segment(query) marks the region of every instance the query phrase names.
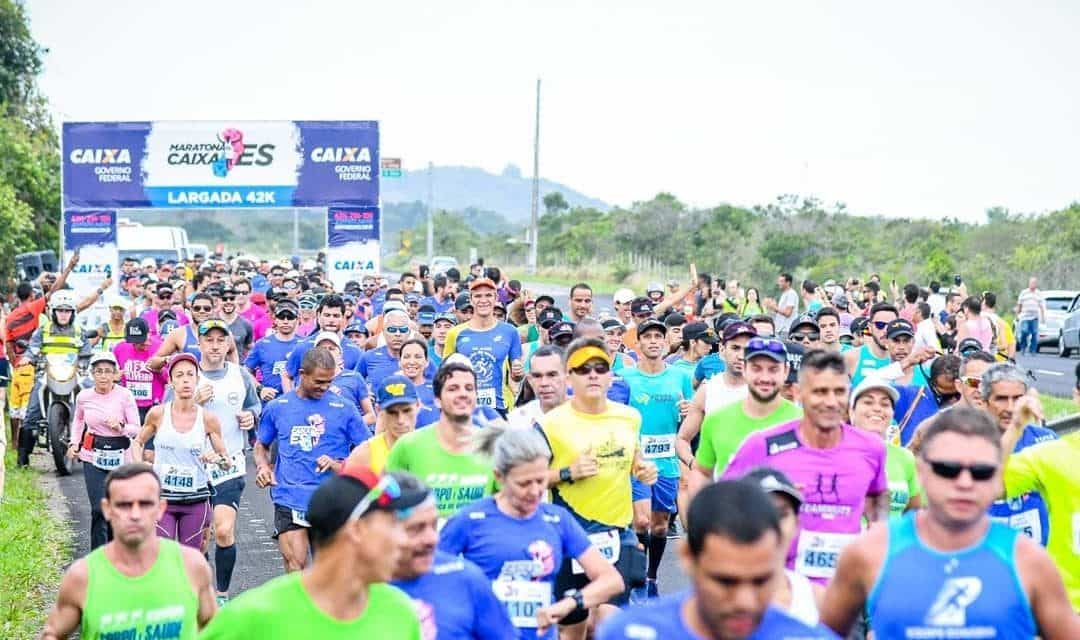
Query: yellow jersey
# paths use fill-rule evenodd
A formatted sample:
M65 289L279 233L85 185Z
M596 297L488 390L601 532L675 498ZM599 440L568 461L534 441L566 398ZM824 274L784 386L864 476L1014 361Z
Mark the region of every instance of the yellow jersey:
M569 466L588 450L598 459L599 471L597 475L572 482L561 483L552 489L554 502L563 504L580 517L613 527L627 528L632 524L633 516L630 479L639 440L642 415L635 409L618 403L608 402L604 413L592 414L576 411L569 400L539 418L538 422L552 450L551 468L560 469Z

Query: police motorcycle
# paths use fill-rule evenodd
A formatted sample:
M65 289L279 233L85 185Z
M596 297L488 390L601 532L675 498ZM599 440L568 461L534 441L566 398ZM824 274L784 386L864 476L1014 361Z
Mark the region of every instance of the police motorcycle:
M41 381L38 389L41 412L46 422L44 430L35 424L24 424L22 428L31 430L38 447L44 448L51 453L57 472L61 475L70 475L67 452L71 437L76 397L81 390L93 386L88 364L92 351L90 341L99 335L96 330L79 331L83 344L77 353L40 353L35 360L35 377ZM20 341L20 346L26 349L29 345L25 341Z

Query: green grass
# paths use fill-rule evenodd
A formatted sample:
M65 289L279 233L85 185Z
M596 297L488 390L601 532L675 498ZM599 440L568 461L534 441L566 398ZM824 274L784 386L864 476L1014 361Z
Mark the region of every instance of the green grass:
M1040 399L1042 403L1045 415L1045 421L1050 421L1080 412L1080 406L1079 408L1072 398L1064 398L1056 396L1046 395L1041 395Z
M65 525L50 514L46 504L46 495L38 486L39 471L16 468L14 455L8 455L6 462L5 494L0 509L0 638L33 638L39 635L59 582L62 568L70 558L69 536Z

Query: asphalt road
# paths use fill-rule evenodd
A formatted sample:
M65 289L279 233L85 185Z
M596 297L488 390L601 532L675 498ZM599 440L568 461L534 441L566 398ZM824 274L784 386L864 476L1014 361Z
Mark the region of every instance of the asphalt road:
M238 559L234 572L231 595L234 597L243 591L259 585L283 573L283 566L275 541L270 537L273 531L273 511L268 490L256 488L254 466L249 453L247 484L241 503L237 524ZM89 529L90 511L81 466L76 462L72 475L58 479L71 515L75 558L84 555L89 551ZM658 582L663 593L681 590L688 583L676 559L674 540L670 540L660 572ZM45 459L43 451L35 454L34 466L52 469L51 462ZM214 555L211 546L210 559L212 564Z

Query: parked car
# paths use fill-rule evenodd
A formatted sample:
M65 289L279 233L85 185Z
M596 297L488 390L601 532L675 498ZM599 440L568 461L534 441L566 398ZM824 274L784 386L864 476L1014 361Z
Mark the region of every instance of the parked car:
M434 274L444 273L451 268L458 268L458 262L455 257L445 256L434 256L430 265L431 273Z
M1058 355L1062 357L1069 357L1076 350L1080 349L1080 295L1075 295L1068 306L1059 331L1058 350Z
M1038 325L1038 347L1048 346L1059 348L1059 338L1061 334L1063 323L1077 296L1080 292L1067 290L1049 290L1040 292L1046 308L1045 320ZM1020 337L1019 321L1014 319L1013 331L1018 341Z

